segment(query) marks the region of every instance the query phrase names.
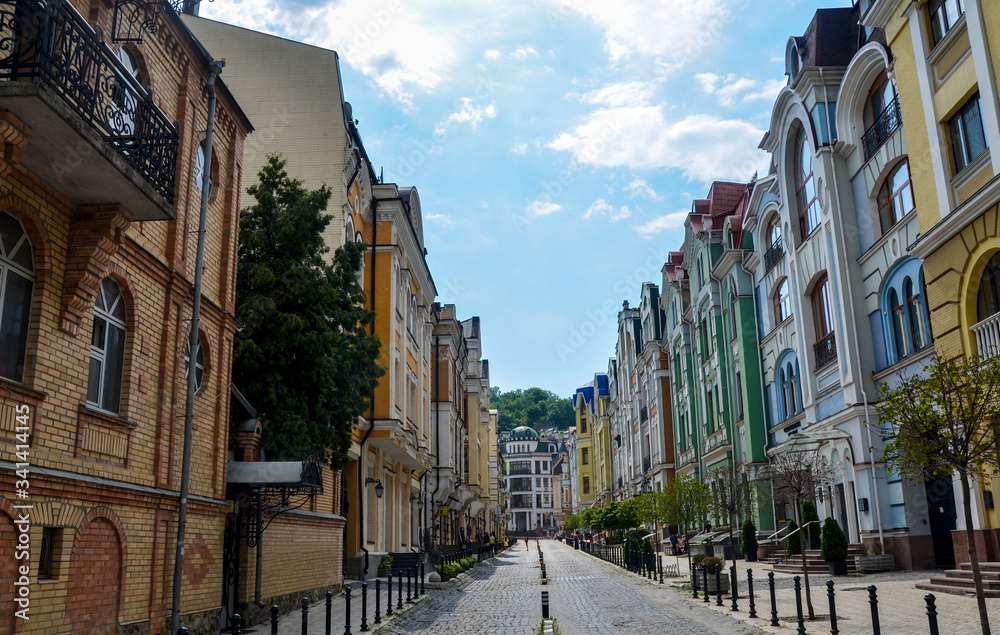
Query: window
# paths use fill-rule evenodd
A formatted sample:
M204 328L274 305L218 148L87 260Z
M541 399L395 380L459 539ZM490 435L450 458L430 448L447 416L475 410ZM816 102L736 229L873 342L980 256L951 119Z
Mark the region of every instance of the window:
M587 420L585 416L581 418L581 423L579 433L580 436L588 434L587 424Z
M780 370L778 375L782 412L782 421L789 418L802 411L801 390L798 372L798 365L792 356L780 363Z
M590 494L590 476L583 476L583 494Z
M977 321L982 321L1000 311L1000 252L997 252L988 262L980 280L977 297Z
M581 458L582 465L589 465L589 448L582 448L582 460Z
M209 161L207 160L205 143L201 142L198 147L196 155L195 170L195 188L199 201L201 196L206 168L208 167ZM211 178L209 184L209 191L211 194Z
M915 208L908 162L905 160L892 170L880 189L877 199L881 227L883 233L899 222L910 212Z
M888 275L883 290L882 306L887 343L887 357L890 364L895 363L927 347L931 342L929 318L924 298L925 294L921 265L916 258L908 258ZM982 285L979 299L983 300Z
M779 249L781 248L782 242L781 233L778 219L776 218L770 222L768 233L768 242L770 248Z
M869 92L864 106L863 119L866 131L870 129L883 113L889 105L893 103L896 98L896 90L894 84L889 80L885 71L882 71L874 82Z
M415 337L416 335L416 325L417 319L416 315L417 309L417 304L415 294L410 294L409 309L407 317L407 329L409 333Z
M736 417L738 421L744 418L744 407L742 393L742 384L741 373L737 368L735 371L734 400L736 407Z
M108 126L115 140L125 147L134 145L136 141L136 131L135 120L137 108L137 98L142 81L137 61L130 51L123 46L118 50L117 57L122 67L116 71L116 76L110 84L110 97L112 103L108 110Z
M355 227L353 219L349 213L347 216L345 232L345 243L351 243L355 242Z
M831 292L829 278L825 275L817 285L813 293L813 300L816 331L816 337L817 341L824 339L834 332Z
M58 577L55 565L56 561L56 552L61 534L61 529L54 527L43 527L37 575L38 580L52 580Z
M981 115L979 94L977 92L949 121L949 126L956 173L960 172L987 149Z
M205 348L199 334L197 355L195 361L195 390L196 394L202 391L205 372L205 359L204 352ZM184 358L185 360L185 379L187 379L190 365L191 354L190 347L190 339L188 339L185 348Z
M800 127L796 143L795 155L796 199L799 212L800 234L803 241L818 227L820 220L820 215L812 169L812 151L804 127Z
M735 340L737 337L737 323L736 300L735 293L730 292L729 303L730 325L730 340Z
M928 4L930 16L933 41L935 45L944 37L957 21L960 16L964 13L963 0L931 0Z
M775 327L783 322L791 316L791 302L789 292L789 287L788 278L784 278L778 284L773 297L773 303L775 322Z
M18 219L6 212L0 212L0 377L17 382L23 382L27 344L27 340L34 279L34 260L32 246L26 232Z
M117 282L111 278L105 278L100 286L96 300L90 354L90 362L87 397L88 403L108 412L116 413L120 412L120 406L126 337L126 316L125 301Z

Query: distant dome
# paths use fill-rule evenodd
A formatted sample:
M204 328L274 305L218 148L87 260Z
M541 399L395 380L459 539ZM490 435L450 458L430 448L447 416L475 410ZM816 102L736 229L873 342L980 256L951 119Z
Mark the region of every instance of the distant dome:
M511 441L527 441L525 440L535 441L539 441L539 435L532 428L525 426L520 426L512 430L510 438Z

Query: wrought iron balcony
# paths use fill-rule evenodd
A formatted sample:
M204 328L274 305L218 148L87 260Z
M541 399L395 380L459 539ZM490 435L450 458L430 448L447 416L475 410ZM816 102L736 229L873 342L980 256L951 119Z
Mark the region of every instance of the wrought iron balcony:
M836 341L835 334L831 333L814 345L815 362L817 371L837 359Z
M769 271L780 261L784 254L782 243L780 237L774 244L769 247L764 256L765 270Z
M896 96L878 116L862 137L862 144L866 161L884 144L901 125L901 113L899 107L898 95Z
M114 199L129 208L137 220L172 218L179 136L177 123L169 121L145 90L105 44L101 33L93 29L67 1L0 0L0 108L8 110L32 127L33 135L21 154L22 163L76 203L104 203Z

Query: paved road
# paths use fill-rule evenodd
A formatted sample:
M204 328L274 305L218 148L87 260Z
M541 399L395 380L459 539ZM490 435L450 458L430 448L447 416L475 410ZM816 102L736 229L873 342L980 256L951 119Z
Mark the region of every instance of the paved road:
M437 590L418 605L381 628L381 633L438 635L461 634L529 635L537 633L541 622L541 590L549 590L550 610L562 635L584 635L669 632L673 635L686 635L754 633L755 629L720 613L706 610L683 601L683 593L624 572L561 543L541 541L550 584L542 587L535 542L528 551L521 545L476 568L462 587Z

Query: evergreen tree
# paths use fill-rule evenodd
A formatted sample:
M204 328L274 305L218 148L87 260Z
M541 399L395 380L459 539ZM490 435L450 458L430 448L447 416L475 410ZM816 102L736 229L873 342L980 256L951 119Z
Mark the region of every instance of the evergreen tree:
M353 424L367 409L368 400L384 370L378 364L379 338L366 332L375 315L364 308L365 295L357 280L364 254L364 244L348 243L335 252L331 264L323 258L328 251L322 235L333 217L323 214L331 194L327 186L311 192L286 173L284 160L271 155L258 174L259 183L247 189L257 202L243 211L240 222L236 315L241 325L234 342L233 381L267 422L262 443L269 460L301 460L313 452L337 470L346 462Z

